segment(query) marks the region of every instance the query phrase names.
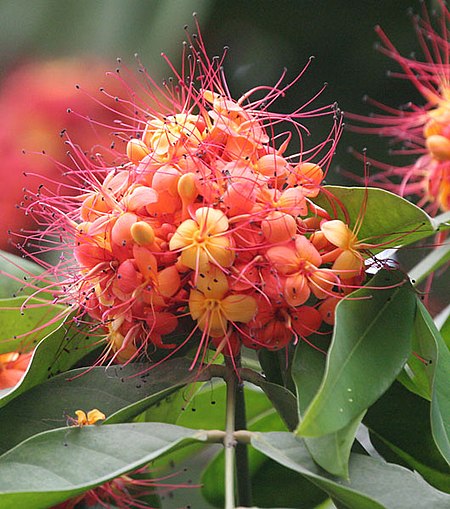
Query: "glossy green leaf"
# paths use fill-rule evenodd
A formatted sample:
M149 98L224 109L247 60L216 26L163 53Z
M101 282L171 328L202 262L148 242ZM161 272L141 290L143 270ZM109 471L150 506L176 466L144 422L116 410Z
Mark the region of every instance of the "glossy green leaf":
M380 454L388 461L399 463L417 471L431 484L442 491L450 492L450 469L434 442L431 430L430 417L430 403L422 398L412 393L398 383L394 383L390 388L375 404L371 406L364 418L364 423L369 429L372 443Z
M22 508L45 509L143 465L174 448L184 446L195 441L206 439L204 433L167 424L151 423L124 424L76 427L53 430L39 434L22 443L15 448L0 456L0 508L5 509L15 509Z
M0 299L7 299L15 297L19 295L28 295L34 293L37 289L32 285L27 284L33 277L42 273L44 268L28 260L4 251L0 251Z
M348 462L355 435L362 418L361 414L340 430L320 437L305 438L305 443L313 458L322 468L337 476L348 477ZM326 356L303 341L298 343L292 366L292 375L297 389L298 411L300 420L303 413L312 401L320 386L325 369ZM316 335L310 338L312 343L318 346L328 342L327 337Z
M436 248L435 248L412 269L409 272L409 276L414 285L418 285L430 274L438 269L450 260L450 244L445 244Z
M336 310L336 321L331 345L328 353L325 374L319 389L305 413L297 434L307 437L327 435L348 426L386 391L402 368L411 352L411 335L413 327L416 303L414 294L409 283L400 272L382 270L363 288L351 294L349 298L339 303Z
M408 245L416 241L434 234L440 225L420 208L408 201L388 191L376 188L329 186L325 186L324 191L313 201L330 212L333 216L344 220L345 216L334 201L328 198L326 194L330 193L344 204L350 219L350 227L353 228L359 217L366 201L366 207L363 220L358 233L358 239L370 242L384 244L378 250L393 247Z
M303 441L290 433L272 433L255 433L250 441L254 448L288 468L298 472L329 494L340 506L349 509L447 509L450 503L450 496L439 491L430 486L417 474L399 466L387 463L381 460L358 454L352 453L350 457L349 468L349 481L338 479L327 473L314 463Z
M440 330L441 335L445 343L450 350L450 313L445 320ZM448 307L450 312L450 304Z
M425 360L424 368L429 379L431 388L431 425L433 436L437 446L446 460L450 463L450 385L449 381L450 367L450 351L441 336L428 312L419 299L417 301L417 314L415 324L415 343L418 348L417 354Z
M26 297L23 296L14 298L0 300L0 353L4 353L18 350L21 351L28 351L35 347L41 339L56 329L62 323L68 312L68 307L59 305L52 304L45 300Z
M292 431L298 426L297 404L296 399L292 392L283 386L268 381L257 373L251 370L244 369L240 371L243 379L252 383L260 387L271 401L274 407L278 412L288 429Z
M23 378L15 387L0 391L0 407L4 406L10 401L24 392L52 377L71 368L81 359L94 350L97 346L99 338L91 334L82 327L76 328L73 323L65 324L60 325L58 329L42 340L35 349L31 362Z
M107 423L117 423L129 420L172 393L178 388L189 383L194 376L189 370L190 360L180 358L171 360L150 369L150 365L135 365L85 368L69 371L54 377L24 393L5 406L0 413L0 427L3 431L0 435L0 454L29 437L46 430L67 426L68 415L74 417L75 410L81 409L87 411L97 408L107 416Z

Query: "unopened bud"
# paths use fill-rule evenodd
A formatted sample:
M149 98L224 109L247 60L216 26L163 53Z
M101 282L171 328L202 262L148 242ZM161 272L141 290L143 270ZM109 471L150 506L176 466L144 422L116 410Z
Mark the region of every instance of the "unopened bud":
M155 234L152 226L144 221L138 221L132 225L130 230L133 240L138 244L142 246L149 245L153 243L155 239Z
M146 156L150 153L148 148L142 140L138 139L132 139L128 142L126 152L129 160L135 164L137 164Z
M178 193L182 200L191 203L194 201L197 196L197 191L195 181L195 177L193 173L188 173L183 175L179 178L177 187Z

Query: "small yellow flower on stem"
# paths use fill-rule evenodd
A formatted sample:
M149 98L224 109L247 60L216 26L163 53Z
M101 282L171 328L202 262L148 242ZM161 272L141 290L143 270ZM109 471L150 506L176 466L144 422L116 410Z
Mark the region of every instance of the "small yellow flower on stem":
M81 427L87 425L92 425L96 423L100 420L105 420L107 416L97 409L93 409L86 414L83 410L79 410L75 411L77 417L76 421L74 418L75 425Z

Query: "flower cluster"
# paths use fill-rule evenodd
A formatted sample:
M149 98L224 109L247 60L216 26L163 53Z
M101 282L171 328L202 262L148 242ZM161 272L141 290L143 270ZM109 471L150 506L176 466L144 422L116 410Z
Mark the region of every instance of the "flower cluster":
M122 164L111 168L98 164L72 145L83 190L77 200L38 193L28 210L51 225L46 232L57 236L56 244L66 243L73 252L75 265L65 258L56 269L63 290L58 299L69 299L102 324L108 346L105 356L124 363L152 350L177 348L181 345L167 338L189 322L190 335L185 333L182 346L196 335L200 339L194 363L203 357L210 342L227 355L236 355L242 343L251 348L279 349L318 330L323 322L332 323L336 303L359 284L364 276L364 243L358 241L356 231L312 202L319 192L340 135L342 118L334 105L308 110L305 105L289 115L268 111L269 106L293 84L258 87L234 101L223 76L222 59L209 59L200 38L192 40L184 71L168 81L160 89L145 73L148 97L133 93L124 103L131 107L133 124L122 122L127 155ZM302 135L309 132L300 120L327 115L334 121L329 136L319 144L306 148ZM332 209L343 208L331 195Z
M403 196L419 196L419 206L428 205L429 211L434 214L440 210L445 211L450 210L450 49L447 24L450 17L448 9L443 2L439 2L441 11L439 29L435 28L425 8L423 17L414 16L413 20L419 42L425 56L422 61L402 56L380 27L375 28L382 42L379 50L401 65L403 73L390 73L412 83L425 100L423 105L409 103L404 107L397 109L382 104L376 101L368 100L383 112L367 118L353 114L349 117L377 127L355 127L354 130L366 133L373 133L392 138L393 142L403 144L402 148L391 153L413 156L416 160L412 165L397 167L373 161L375 167L379 167L382 171L372 177L372 182Z

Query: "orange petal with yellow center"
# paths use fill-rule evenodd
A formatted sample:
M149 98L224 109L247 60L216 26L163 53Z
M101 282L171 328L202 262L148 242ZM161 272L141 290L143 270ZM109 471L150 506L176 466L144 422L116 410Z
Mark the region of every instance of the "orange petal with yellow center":
M235 294L233 295L229 295L221 301L221 310L228 321L236 322L247 323L253 319L257 311L257 304L255 299L251 296L239 294Z
M327 298L332 292L334 286L340 282L336 274L332 271L328 269L318 269L313 272L309 277L310 283L310 287L315 296L321 299Z
M228 326L228 322L224 316L217 307L204 313L198 320L198 325L200 329L206 332L209 336L214 337L219 337L225 335Z
M196 320L204 314L206 310L206 300L204 295L199 291L194 289L190 291L189 303L189 307L190 313L193 319Z
M197 289L207 298L209 298L221 300L229 290L229 286L227 278L220 268L215 266L210 266L208 271L199 273L196 283Z
M295 274L297 275L290 276L286 279L284 291L284 296L288 304L295 307L305 303L308 299L310 295L310 288L308 284L307 280L305 276L301 274Z
M216 263L221 267L229 267L233 264L235 257L235 252L231 247L231 243L229 238L224 236L211 237L205 244L204 248L208 255L208 259Z
M325 236L328 241L334 245L343 249L348 249L353 247L357 242L357 238L347 225L340 220L332 220L324 222L321 226L321 230Z
M196 218L199 228L201 234L211 233L212 234L225 232L228 228L229 223L227 218L224 213L219 210L208 207L202 207L197 210L195 214Z
M198 225L195 221L191 219L187 219L179 226L174 234L170 240L169 245L169 250L176 250L192 244L194 236L198 231Z
M348 279L360 274L364 264L362 256L356 251L352 250L344 250L338 257L333 264L332 269L338 274L341 279Z
M310 241L310 240L303 236L300 235L296 237L295 243L296 253L297 258L307 261L311 264L317 267L321 265L322 261L321 255Z
M177 270L174 266L170 266L160 271L157 275L158 290L161 295L165 297L170 297L174 295L179 289L180 285L180 278L179 274Z
M265 237L269 242L274 243L284 242L293 238L296 232L297 225L295 220L291 215L278 211L273 211L268 214L266 218L261 223L261 229Z

